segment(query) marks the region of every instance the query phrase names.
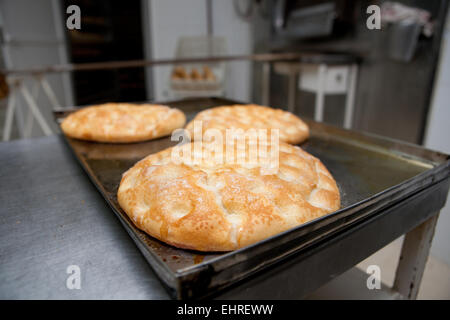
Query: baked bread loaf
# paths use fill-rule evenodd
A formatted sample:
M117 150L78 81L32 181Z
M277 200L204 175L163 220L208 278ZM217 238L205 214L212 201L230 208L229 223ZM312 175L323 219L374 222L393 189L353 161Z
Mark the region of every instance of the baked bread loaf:
M71 114L62 122L61 127L65 134L70 137L85 140L101 142L120 143L138 142L157 138L168 135L174 130L183 126L186 120L184 113L180 110L161 105L144 104L114 103L107 103L83 108Z
M280 140L287 143L296 144L303 142L309 137L309 128L301 119L289 112L278 109L252 104L246 105L238 105L222 106L209 109L199 112L193 120L189 122L186 128L190 133L193 140L194 126L194 121L201 120L203 132L212 128L218 129L223 131L234 128L246 130L251 129L279 129Z
M139 229L160 240L176 247L201 251L230 251L246 246L339 209L340 205L340 195L336 182L321 161L299 148L285 143L279 143L278 171L272 174L265 174L263 168L265 163L262 158L256 163L241 163L230 158L221 163L215 158L216 152L212 152L211 144L198 142L179 145L148 156L124 173L118 191L118 201L121 207ZM205 151L210 154L199 159L187 159L174 161L174 155L197 154L207 155ZM273 147L268 143L268 149Z

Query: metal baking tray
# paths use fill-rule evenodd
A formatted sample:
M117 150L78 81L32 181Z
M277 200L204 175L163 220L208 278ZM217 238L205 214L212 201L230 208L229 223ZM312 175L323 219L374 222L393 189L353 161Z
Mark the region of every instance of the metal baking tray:
M340 210L307 223L244 248L226 253L207 253L178 249L157 240L137 229L118 204L116 194L122 173L146 156L176 144L167 137L147 142L126 144L114 144L87 142L65 137L68 144L92 181L101 193L137 245L172 297L178 299L207 297L215 294L234 284L271 266L284 263L310 246L340 231L401 201L406 201L408 197L445 179L450 177L450 160L449 156L413 145L371 135L343 129L307 120L311 130L311 138L300 147L321 159L337 181L340 190L342 206ZM196 98L164 103L182 110L186 113L188 120L192 119L197 112L208 107L230 104L237 102L219 98ZM54 111L55 119L59 122L75 108Z

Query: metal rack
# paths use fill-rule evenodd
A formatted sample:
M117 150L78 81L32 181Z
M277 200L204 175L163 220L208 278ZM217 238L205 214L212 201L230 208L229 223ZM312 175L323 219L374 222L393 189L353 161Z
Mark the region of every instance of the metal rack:
M55 65L25 69L8 69L0 70L0 73L4 74L11 89L10 95L8 99L6 116L3 131L3 141L7 141L10 139L14 115L16 108L16 95L22 95L29 110L23 135L24 137L28 137L34 118L45 135L49 135L53 133L49 125L43 116L37 103L36 98L41 88L47 97L53 109L54 110L62 107L49 83L46 78L47 75L58 73L68 73L76 71L82 71L105 70L129 68L152 67L163 65L170 65L200 63L213 63L239 61L252 61L262 63L262 103L266 105L270 105L270 81L271 65L275 62L293 62L305 64L324 63L335 65L346 64L355 62L355 57L344 54L298 53L266 53L262 54L217 56L176 59L144 60L118 61L77 64L71 64ZM27 80L32 80L34 86L31 92L24 83Z

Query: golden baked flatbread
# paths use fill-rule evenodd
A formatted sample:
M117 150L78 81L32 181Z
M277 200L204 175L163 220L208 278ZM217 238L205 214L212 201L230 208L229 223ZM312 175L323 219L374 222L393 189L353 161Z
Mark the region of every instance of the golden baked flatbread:
M68 136L79 139L99 142L122 143L135 142L149 140L168 135L174 130L183 126L186 120L184 113L180 110L161 105L143 104L142 105L125 103L108 103L101 105L86 107L79 110L71 114L62 122L61 127L64 133Z
M309 129L306 123L296 116L291 113L278 109L252 104L240 105L222 106L208 109L198 113L194 119L187 124L186 129L190 132L193 140L194 125L194 121L201 120L203 132L212 128L218 129L223 131L232 128L245 130L252 129L279 129L280 137L281 141L293 144L297 144L306 140L309 136Z
M162 241L177 247L202 251L229 251L246 246L324 215L336 211L340 206L340 195L336 182L321 161L299 148L285 143L279 143L279 161L278 172L271 174L263 174L261 157L257 164L247 164L227 159L221 163L214 158L215 152L197 162L193 160L173 161L173 155L198 154L212 151L209 144L197 142L176 146L151 155L138 162L123 175L118 191L118 200L120 205L136 226L150 235Z

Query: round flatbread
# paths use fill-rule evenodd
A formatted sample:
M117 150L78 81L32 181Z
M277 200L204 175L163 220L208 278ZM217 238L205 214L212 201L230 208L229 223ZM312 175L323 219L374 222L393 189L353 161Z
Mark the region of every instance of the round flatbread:
M209 144L196 141L180 146L176 146L146 157L124 173L118 191L118 200L121 207L139 229L160 240L177 247L202 251L229 251L246 246L339 209L340 205L340 195L336 182L321 161L299 148L285 143L279 143L278 169L274 171L263 171L268 162L246 163L226 158L221 164ZM200 159L194 157L185 159L181 155L209 155ZM272 145L268 144L268 150L272 150Z
M213 128L218 129L223 131L227 129L241 129L245 130L252 129L279 129L280 140L292 144L298 144L306 140L309 136L309 129L306 123L292 113L278 109L252 104L240 105L222 106L208 109L198 113L194 119L187 124L186 128L191 134L192 140L195 140L194 135L194 121L201 121L202 131L204 132L209 129Z
M144 141L168 135L174 130L183 126L186 120L184 113L180 110L161 105L143 104L115 103L107 103L83 108L71 114L65 118L61 125L63 132L70 137L85 140L101 142L118 143L124 143Z

